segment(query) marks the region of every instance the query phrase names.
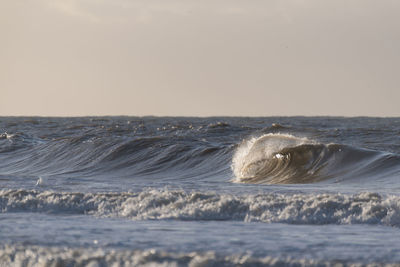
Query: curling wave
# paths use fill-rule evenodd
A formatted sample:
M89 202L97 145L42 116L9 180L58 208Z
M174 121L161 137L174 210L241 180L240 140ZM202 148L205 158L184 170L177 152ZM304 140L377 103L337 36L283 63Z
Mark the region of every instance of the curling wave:
M235 182L252 183L286 184L303 183L313 183L328 180L336 182L351 180L361 178L366 179L373 176L376 178L388 176L399 172L400 157L398 155L376 151L356 148L350 146L335 144L322 144L306 138L301 138L286 134L267 134L260 137L244 140L237 149L233 157L232 165L232 169L236 178Z

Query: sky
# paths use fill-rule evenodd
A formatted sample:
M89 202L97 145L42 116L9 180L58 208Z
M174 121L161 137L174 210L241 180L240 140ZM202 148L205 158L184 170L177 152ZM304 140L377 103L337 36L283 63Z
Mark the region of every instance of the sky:
M0 116L20 115L43 116L129 115L138 116L291 116L295 115L316 116L400 116L400 1L396 0L137 0L5 0L0 2Z

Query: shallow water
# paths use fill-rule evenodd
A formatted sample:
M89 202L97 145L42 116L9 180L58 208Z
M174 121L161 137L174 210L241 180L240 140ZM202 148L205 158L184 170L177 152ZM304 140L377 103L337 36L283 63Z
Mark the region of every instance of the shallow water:
M400 264L399 228L400 224L400 118L344 118L322 117L222 118L95 117L79 118L46 118L0 117L0 241L0 263L7 265L43 265L54 262L79 265L94 264L144 265L148 264L191 265L299 265L362 264Z

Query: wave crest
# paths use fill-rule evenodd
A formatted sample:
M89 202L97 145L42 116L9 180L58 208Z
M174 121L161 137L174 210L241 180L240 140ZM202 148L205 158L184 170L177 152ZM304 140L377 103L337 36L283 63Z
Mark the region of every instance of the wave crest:
M360 177L366 178L374 172L379 170L381 175L385 175L388 172L398 171L399 157L395 155L377 151L355 148L348 146L336 144L322 144L306 138L301 138L286 134L267 134L260 137L244 140L239 146L234 154L231 167L236 177L236 182L253 183L287 184L298 183L313 183L334 178L338 181L349 179L354 179Z

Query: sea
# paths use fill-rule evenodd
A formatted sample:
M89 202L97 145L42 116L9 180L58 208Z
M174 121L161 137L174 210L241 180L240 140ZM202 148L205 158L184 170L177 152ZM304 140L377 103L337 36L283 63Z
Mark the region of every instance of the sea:
M400 266L400 118L343 117L119 117L0 117L0 266L300 266Z

